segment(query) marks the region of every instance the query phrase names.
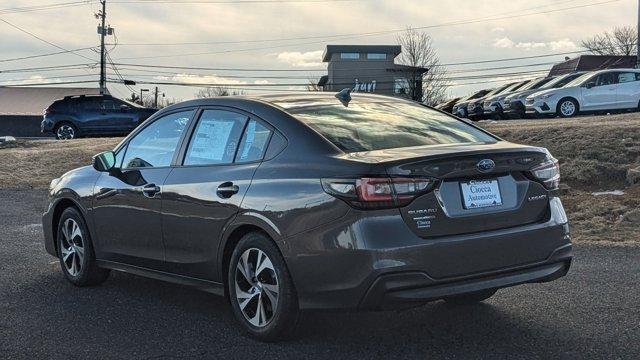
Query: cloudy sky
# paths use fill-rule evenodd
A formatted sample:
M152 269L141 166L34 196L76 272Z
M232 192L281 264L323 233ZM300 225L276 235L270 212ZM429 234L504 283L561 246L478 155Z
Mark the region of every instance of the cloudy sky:
M108 22L116 31L109 39L110 56L115 63L208 68L204 70L119 66L123 78L152 82L175 82L196 84L223 83L249 92L273 89L295 89L326 72L326 65L321 62L322 52L326 44L395 44L398 31L409 26L422 29L431 35L442 63L447 64L579 51L581 39L621 25L634 25L637 13L637 0L537 0L486 1L382 0L108 0ZM1 71L53 66L95 63L99 55L91 49L51 56L16 60L11 59L62 51L46 41L65 49L77 49L99 45L94 15L99 9L98 1L49 0L0 1L0 27L0 84L80 81L97 79L98 69L85 65L79 68L6 72ZM494 73L526 72L525 76L534 76L533 71L548 69L547 63L561 61L564 55L515 61L448 66L453 85L450 91L452 95L464 94L475 89L496 86L500 82L486 83L487 79L472 81L473 76L492 73L486 70L476 73L468 71L494 67L539 64L543 65L492 71ZM159 85L169 98L192 98L198 87ZM138 85L128 89L121 85L109 84L111 92L122 97L129 97L132 90L152 87L152 85ZM38 39L12 27L6 21L42 39ZM30 7L63 3L47 9ZM296 71L248 71L257 69L267 70L286 69ZM110 68L109 79L118 77Z

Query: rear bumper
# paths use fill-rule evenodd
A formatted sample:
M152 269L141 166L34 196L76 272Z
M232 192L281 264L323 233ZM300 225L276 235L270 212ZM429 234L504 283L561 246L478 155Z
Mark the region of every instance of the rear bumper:
M284 255L298 293L300 307L304 309L347 309L400 307L404 304L436 300L446 296L471 292L487 288L501 288L529 282L549 281L566 274L572 257L568 223L560 200L554 197L550 201L550 217L543 222L496 230L427 239L421 238L408 228L396 210L387 210L365 215L352 211L344 217L332 223L285 239Z
M438 281L421 272L411 272L383 275L377 278L367 292L359 306L363 309L382 309L403 307L419 303L437 300L447 297L489 289L498 289L526 283L535 283L552 281L566 275L571 265L572 246L568 244L556 250L550 259L544 263L523 268L505 269L499 271L476 275L472 277L456 279L448 281Z

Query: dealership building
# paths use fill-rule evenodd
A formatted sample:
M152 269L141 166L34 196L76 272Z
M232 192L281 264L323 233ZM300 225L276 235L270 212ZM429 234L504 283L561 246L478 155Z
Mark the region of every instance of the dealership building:
M324 91L336 92L349 87L355 92L362 92L393 96L399 96L420 99L422 95L422 75L427 72L427 68L407 66L395 63L395 58L403 51L400 45L327 45L323 55L323 62L328 63L328 74L321 77L318 83L319 88Z

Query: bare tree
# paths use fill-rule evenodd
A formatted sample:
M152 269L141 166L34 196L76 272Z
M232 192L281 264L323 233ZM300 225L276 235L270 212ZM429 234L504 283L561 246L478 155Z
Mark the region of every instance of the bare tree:
M313 79L308 79L308 83L306 86L306 90L310 92L315 92L322 91L321 87L318 85L318 81L317 81Z
M433 45L432 38L427 33L417 31L409 26L404 32L397 36L397 43L402 46L402 52L398 58L400 64L406 65L411 67L407 81L402 85L405 94L412 99L430 105L435 105L443 101L447 98L447 92L449 84L446 78L447 72L445 67L441 65L436 51ZM424 68L429 70L425 73L420 69Z
M208 98L224 96L232 96L241 95L245 92L235 90L231 91L228 87L220 86L214 86L203 88L197 91L195 95L196 98Z
M594 54L601 55L635 55L637 52L636 48L638 38L637 37L637 28L632 26L624 26L620 27L615 27L611 32L607 31L601 34L596 35L591 38L582 41L582 46Z

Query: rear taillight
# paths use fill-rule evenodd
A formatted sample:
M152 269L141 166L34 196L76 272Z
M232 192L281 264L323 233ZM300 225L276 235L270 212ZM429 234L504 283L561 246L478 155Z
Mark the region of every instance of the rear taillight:
M537 180L538 180L548 189L553 190L559 188L560 178L560 172L558 160L550 156L546 160L546 161L534 167L530 171L531 175Z
M435 184L435 179L423 178L401 178L379 177L365 177L357 179L323 179L322 182L323 189L328 193L336 197L346 201L356 208L365 209L378 209L400 207L407 205L411 202L418 196L432 190Z
M50 107L43 109L43 115L45 115L52 114L54 111L55 110Z

